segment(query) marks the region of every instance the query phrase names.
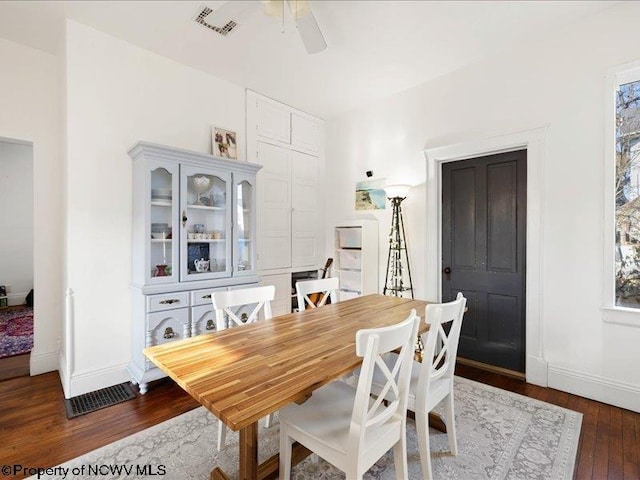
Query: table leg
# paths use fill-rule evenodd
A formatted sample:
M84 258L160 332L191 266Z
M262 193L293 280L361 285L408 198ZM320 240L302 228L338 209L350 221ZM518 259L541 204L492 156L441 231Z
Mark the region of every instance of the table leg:
M258 423L255 422L244 428L240 429L239 434L239 480L258 480Z
M210 476L210 480L228 480L229 477L218 467L216 467L211 471Z
M239 431L239 480L274 480L278 478L279 468L279 454L274 455L258 466L258 423L256 422L244 428ZM296 442L292 448L292 466L297 464L312 453L310 450ZM217 466L210 474L210 480L228 480L229 477Z
M441 432L446 433L446 426L442 418L437 414L433 412L429 412L429 426L438 430Z

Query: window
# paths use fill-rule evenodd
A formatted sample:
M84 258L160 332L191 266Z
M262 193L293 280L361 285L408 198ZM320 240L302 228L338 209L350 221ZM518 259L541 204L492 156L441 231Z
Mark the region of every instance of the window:
M604 200L603 300L602 317L604 322L640 328L640 61L610 68L606 84L606 115L604 143L605 148L604 163Z
M626 83L618 83L616 90L615 121L615 265L615 307L640 308L640 79Z

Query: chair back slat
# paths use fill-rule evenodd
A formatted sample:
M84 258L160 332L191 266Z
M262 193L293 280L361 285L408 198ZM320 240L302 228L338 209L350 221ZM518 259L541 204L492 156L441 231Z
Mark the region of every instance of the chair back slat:
M272 317L271 302L275 297L275 287L271 285L267 286L225 291L213 292L211 296L216 315L217 330L226 328L225 315L230 326L248 324L257 321L261 310L263 311L264 320ZM238 316L239 310L246 306L255 304L254 308L245 320Z
M415 410L425 411L431 385L435 381L439 379L453 379L462 320L466 304L466 298L459 292L455 300L447 303L426 305L426 320L430 327L429 331L423 335L422 340L424 347L416 392ZM449 324L450 326L448 333L444 327Z
M413 354L420 319L414 309L404 321L392 326L377 329L359 330L356 336L356 352L363 360L357 387L347 449L352 452L357 452L365 437L366 432L378 428L390 421L404 422L406 418L406 411ZM374 376L379 371L386 380L383 390L386 394L378 396L375 401L371 400L372 382ZM384 359L385 354L400 349L393 366L388 366Z
M331 278L308 280L296 282L296 293L298 304L298 308L300 311L304 310L308 307L313 308L324 306L330 297L332 303L337 303L337 291L339 288L339 280L336 276ZM316 302L312 301L308 295L321 293L321 298Z

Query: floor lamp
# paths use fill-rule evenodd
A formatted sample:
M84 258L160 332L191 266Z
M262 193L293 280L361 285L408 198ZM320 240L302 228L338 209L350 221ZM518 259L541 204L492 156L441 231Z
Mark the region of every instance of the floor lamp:
M389 250L385 283L382 294L399 297L405 292L409 292L412 298L414 298L407 247L401 205L402 201L406 198L411 185L388 185L383 187L388 198L392 205L392 214L391 229L389 237ZM404 275L406 270L406 278Z

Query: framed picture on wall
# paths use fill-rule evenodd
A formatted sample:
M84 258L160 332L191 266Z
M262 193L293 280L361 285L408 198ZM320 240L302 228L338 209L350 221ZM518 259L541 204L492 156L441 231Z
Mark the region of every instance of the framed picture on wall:
M385 209L386 203L386 195L384 189L382 188L386 183L386 179L380 179L378 180L362 181L356 182L355 191L355 210L380 210Z
M236 132L215 127L212 127L212 145L213 155L236 160L237 160L237 137Z

